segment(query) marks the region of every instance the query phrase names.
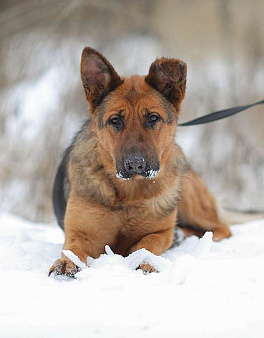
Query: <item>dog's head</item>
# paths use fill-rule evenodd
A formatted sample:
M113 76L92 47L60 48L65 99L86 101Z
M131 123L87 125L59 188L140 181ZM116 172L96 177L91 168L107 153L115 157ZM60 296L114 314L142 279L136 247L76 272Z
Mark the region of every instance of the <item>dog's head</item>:
M89 103L93 122L93 129L97 136L100 147L99 148L105 165L108 171L116 172L116 177L126 179L144 177L150 179L155 177L164 166L173 147L178 117L182 101L185 94L187 66L183 61L177 59L159 58L151 64L148 76L133 76L129 78L120 78L113 67L104 56L91 48L87 47L83 50L81 64L81 75L86 97Z

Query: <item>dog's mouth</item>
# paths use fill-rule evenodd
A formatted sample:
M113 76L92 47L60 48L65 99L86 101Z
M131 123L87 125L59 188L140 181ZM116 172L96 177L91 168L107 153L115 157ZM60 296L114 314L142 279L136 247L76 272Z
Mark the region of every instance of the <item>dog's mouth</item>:
M151 180L157 177L157 176L160 171L160 169L158 168L152 169L154 168L150 168L146 170L143 170L145 171L139 173L135 172L129 172L129 173L124 170L116 170L116 176L117 178L125 180L136 179L136 180L143 179Z

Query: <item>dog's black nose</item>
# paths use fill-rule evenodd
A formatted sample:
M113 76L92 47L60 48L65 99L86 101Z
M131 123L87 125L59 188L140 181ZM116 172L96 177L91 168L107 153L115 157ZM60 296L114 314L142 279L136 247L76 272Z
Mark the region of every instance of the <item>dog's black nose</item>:
M138 153L134 153L127 155L124 160L124 166L127 173L132 174L139 174L143 173L146 167L146 159L142 154Z

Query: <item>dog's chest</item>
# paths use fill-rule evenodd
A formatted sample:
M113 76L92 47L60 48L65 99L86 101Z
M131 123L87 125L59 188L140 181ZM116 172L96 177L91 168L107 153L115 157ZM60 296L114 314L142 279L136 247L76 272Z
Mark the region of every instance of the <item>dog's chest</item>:
M123 213L123 217L126 224L135 224L147 222L151 219L160 220L167 216L173 212L177 206L179 200L180 194L180 181L177 179L169 186L158 194L154 194L146 197L141 197L136 199L132 199L126 198L122 200L118 200L116 201Z
M159 226L163 223L165 219L173 213L177 207L177 200L178 196L177 194L171 195L164 194L159 196L140 201L134 203L123 205L122 212L122 223L120 233L125 236L132 236L134 233L139 234L147 233L154 230L159 230Z
M166 229L174 227L176 222L176 207L169 213L167 213L162 216L157 216L149 206L149 203L143 204L139 206L134 206L126 209L126 211L123 210L122 215L122 221L120 225L115 252L126 256L129 252L129 248L130 248L141 239L150 234L162 232Z

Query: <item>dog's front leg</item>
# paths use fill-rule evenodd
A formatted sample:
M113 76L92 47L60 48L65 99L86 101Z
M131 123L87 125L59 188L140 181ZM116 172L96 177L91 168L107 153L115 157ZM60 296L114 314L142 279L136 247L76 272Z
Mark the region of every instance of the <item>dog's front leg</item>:
M70 196L67 206L64 223L65 231L65 241L63 249L72 251L84 264L87 264L87 257L89 256L95 258L99 257L103 253L106 244L113 246L115 245L114 241L117 236L117 231L115 225L117 221L112 214L108 212L106 208L84 200L76 196ZM80 270L73 262L62 253L61 258L56 261L49 270L49 275L53 272L57 275L66 275L72 277Z
M85 230L85 226L82 231L82 226L76 226L76 223L75 226L67 227L65 225L65 242L63 246L63 250L69 250L79 258L81 262L87 265L87 256L93 256L94 252L93 244L89 242L88 236L89 238L89 233L88 229ZM75 274L80 271L80 268L73 263L69 258L65 256L63 252L61 254L61 258L55 261L49 271L49 276L53 271L57 275L66 275L73 278ZM79 218L80 223L78 224L82 224ZM89 228L87 224L86 228Z
M171 247L173 240L174 233L173 232L173 227L171 227L164 230L150 234L147 235L142 238L135 244L131 247L130 248L128 253L131 253L140 249L144 248L153 253L156 255L160 255ZM139 269L143 270L144 273L157 272L158 272L152 265L147 262L143 262L139 265Z

